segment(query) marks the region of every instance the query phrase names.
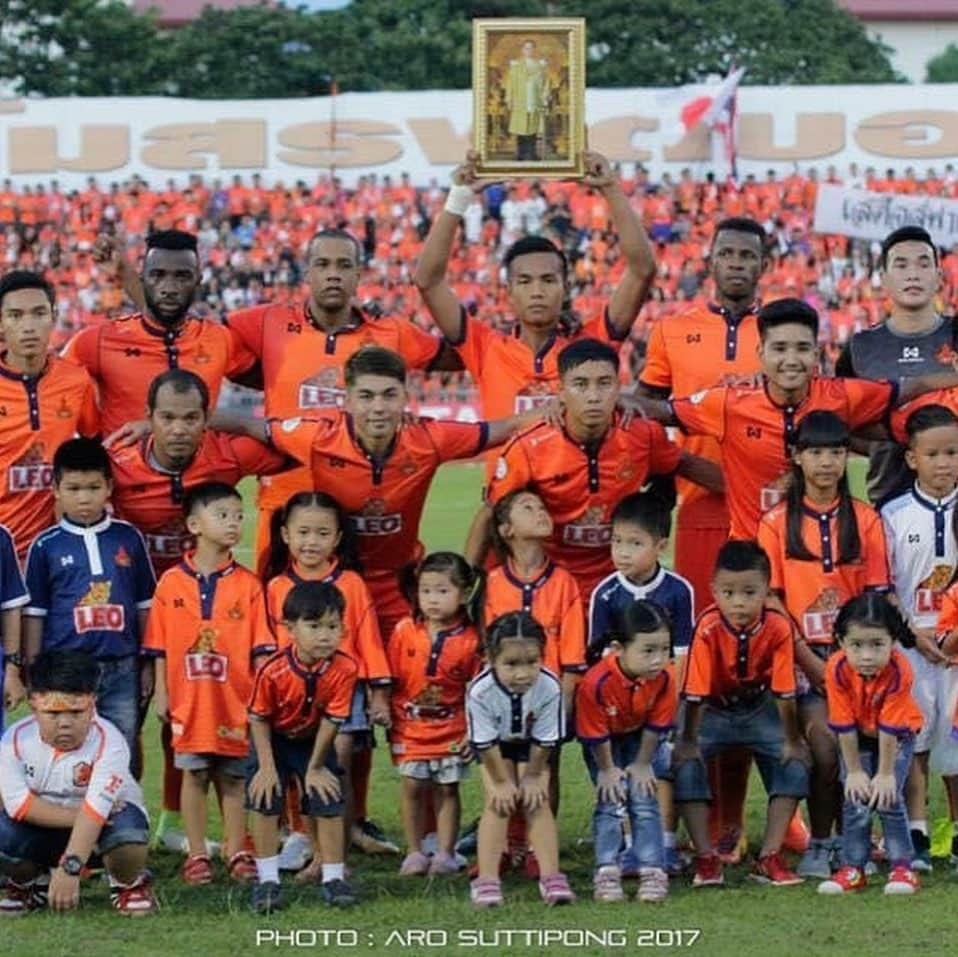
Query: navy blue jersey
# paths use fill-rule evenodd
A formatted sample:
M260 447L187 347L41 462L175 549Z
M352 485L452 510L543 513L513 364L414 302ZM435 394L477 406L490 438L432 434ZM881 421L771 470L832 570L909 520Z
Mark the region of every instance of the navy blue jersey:
M30 546L27 558L26 578L31 598L24 614L44 618L42 646L43 651L64 649L86 651L103 660L138 654L141 638L136 612L150 608L155 579L142 534L132 525L108 516L93 526L77 526L65 518L39 535Z
M603 643L609 634L622 634L620 619L621 612L634 601L642 599L653 601L668 612L673 626L673 642L675 651L683 653L687 650L692 635L694 598L692 586L686 579L660 566L651 580L643 585L636 585L618 571L608 576L597 585L592 594L589 609L589 647L593 648Z
M28 603L29 597L17 557L13 539L8 529L0 524L0 611L6 611L22 607ZM0 693L0 728L3 724L3 697Z

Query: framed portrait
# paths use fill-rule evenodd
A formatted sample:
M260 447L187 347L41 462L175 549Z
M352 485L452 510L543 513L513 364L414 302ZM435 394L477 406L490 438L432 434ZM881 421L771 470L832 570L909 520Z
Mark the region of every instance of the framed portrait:
M477 19L473 21L473 147L479 155L478 172L483 177L532 176L543 178L569 178L583 175L581 153L585 146L584 110L585 92L585 18L545 18L537 19Z

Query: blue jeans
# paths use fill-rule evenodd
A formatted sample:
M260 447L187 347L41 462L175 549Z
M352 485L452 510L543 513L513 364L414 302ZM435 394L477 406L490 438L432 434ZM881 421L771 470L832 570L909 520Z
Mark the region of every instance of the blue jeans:
M897 795L896 803L890 809L877 811L881 820L885 846L892 866L901 865L909 866L914 854L904 797L904 785L910 769L915 740L913 736L899 738L894 767ZM868 806L845 800L843 806L842 863L863 869L870 856L872 811ZM870 778L875 774L878 763L878 740L858 736L862 769ZM841 778L843 786L847 778L847 769L842 758L841 765Z
M623 869L629 870L645 867L663 868L664 854L662 826L658 801L655 795L649 796L640 793L631 780L627 778L628 792L624 805L599 801L593 810L592 827L597 867L618 864L623 842L622 827L623 816L628 816L632 838L631 846L622 856ZM641 732L610 738L614 766L622 769L633 763L640 747ZM583 745L585 761L594 786L598 776L598 769L591 746ZM653 767L658 763L654 756Z
M114 724L122 734L130 749L132 759L137 753L137 740L139 729L139 659L136 655L121 658L98 660L100 674L97 691L96 708L99 715Z
M55 866L65 850L72 832L72 828L48 828L21 821L15 821L0 808L0 872L4 863L15 864L27 861L43 869ZM111 814L102 828L96 847L97 854L106 854L121 846L132 844L146 844L149 837L149 824L145 813L136 805L125 803Z

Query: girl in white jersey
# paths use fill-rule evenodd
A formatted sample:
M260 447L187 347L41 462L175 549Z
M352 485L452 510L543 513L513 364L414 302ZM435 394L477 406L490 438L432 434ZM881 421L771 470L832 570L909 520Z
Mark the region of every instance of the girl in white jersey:
M928 775L931 754L934 766L943 773L949 795L958 795L958 748L949 736L958 680L958 670L944 667L949 661L935 643L935 631L943 594L955 577L958 560L958 418L942 405L927 405L914 411L905 422L908 441L906 462L915 475L914 487L880 506L895 586L903 612L916 636L917 648L904 650L915 673L913 693L924 715L924 724L916 740L914 758L906 789L907 806L916 854L913 868L924 871L931 871L927 817ZM951 800L951 817L955 820L955 800Z

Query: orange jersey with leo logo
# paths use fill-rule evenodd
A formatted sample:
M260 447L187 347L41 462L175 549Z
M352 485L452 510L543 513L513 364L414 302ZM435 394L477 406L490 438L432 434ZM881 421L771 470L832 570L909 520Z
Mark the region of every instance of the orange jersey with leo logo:
M436 470L446 461L473 457L486 449L488 430L486 423L460 423L425 420L401 425L391 448L382 460L376 461L362 448L354 434L351 415L331 411L320 418L270 421L273 446L307 465L312 476L311 487L326 491L338 501L352 520L367 581L394 577L398 570L424 553L418 537L425 499Z
M262 586L254 574L231 559L207 578L197 570L190 553L164 574L159 581L148 618L143 648L144 655L165 658L173 747L177 752L242 757L248 753L247 710L254 684L253 656L275 652L275 641L268 625Z
M565 430L541 422L514 437L504 448L487 494L492 505L511 492L528 487L539 495L553 519L555 528L546 548L551 558L574 576L583 595L588 596L599 580L613 571L610 551L612 511L622 498L641 489L650 476L671 474L679 465L681 452L657 423L636 419L625 428L616 422L597 445L589 447L576 442Z
M159 574L179 562L188 539L183 511L187 493L193 488L210 481L219 481L234 485L245 476L271 473L282 470L288 463L284 455L253 439L207 430L193 459L181 472L167 472L153 458L153 438L148 436L136 445L110 451L114 484L112 502L116 515L135 525L144 535L154 567Z
M838 502L823 510L816 509L806 500L803 508L801 533L805 546L817 559L812 561L789 558L786 553L787 505L782 503L762 516L757 540L768 556L771 564L771 588L782 593L786 609L810 645L831 646L833 639L833 625L842 604L866 591L891 592L891 578L881 518L873 508L857 500L852 503L860 541L860 557L854 562L840 565L837 511Z
M546 630L546 644L543 660L544 667L556 674L585 671L585 615L578 585L570 573L550 560L528 581L518 577L511 560L497 567L490 572L486 583L484 617L487 625L497 617L508 612L527 610Z
M696 305L674 316L664 316L654 325L648 339L646 361L640 376L640 383L665 395L688 396L713 387L734 385L752 378L761 370L757 352L759 341L756 314L754 308L736 321L718 305ZM676 439L678 445L689 452L721 465L721 450L717 440L707 435L682 435ZM705 489L681 478L676 484L683 504L706 495Z
M457 754L466 736L465 692L468 684L481 670L480 640L476 628L464 623L439 631L433 640L426 624L406 617L396 627L388 643L389 663L394 676L394 685L391 700L392 725L390 735L393 762L439 759Z
M54 524L53 477L52 463L54 454L59 445L79 433L90 436L97 434L100 430L93 383L85 371L52 355L40 376L26 376L7 365L4 354L0 361L0 464L3 468L3 484L0 493L0 523L6 526L13 537L18 556L22 561L31 542L43 530Z
M210 409L215 407L223 378L233 370L231 338L226 329L215 321L191 317L175 330L169 330L139 313L81 330L66 344L63 356L86 369L97 385L103 433L108 435L127 422L142 419L145 413L149 386L155 377L172 368L182 368L197 374L206 384L210 393Z
M867 424L881 420L891 409L897 395L897 386L891 383L851 379L826 379L815 377L810 381L808 395L796 405L780 406L769 396L766 385L712 388L687 397L672 400L672 408L681 428L689 433L711 436L721 443L727 500L731 518L731 538L754 539L757 534L760 516L783 500L791 464L789 446L798 425L810 411L832 411L853 431Z
M378 346L399 353L409 369L425 369L436 359L442 341L408 321L390 317L371 320L355 309L351 322L332 333L312 323L304 304L275 304L238 311L228 316L228 327L233 339L237 366L245 372L259 362L262 370L266 418L287 419L342 405L345 387L343 373L345 364L351 356L366 346ZM313 488L309 472L306 468L293 470L283 476L268 478L261 483L259 506L271 510L281 507L293 493Z
M343 621L343 636L337 649L353 658L359 667L359 678L375 685L389 685L390 673L372 598L366 585L358 573L335 566L320 581L335 585L344 596L346 606ZM269 581L266 588L268 617L281 650L293 642L283 621L283 605L288 594L296 584L306 581L294 566Z

